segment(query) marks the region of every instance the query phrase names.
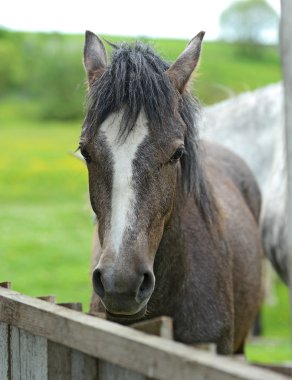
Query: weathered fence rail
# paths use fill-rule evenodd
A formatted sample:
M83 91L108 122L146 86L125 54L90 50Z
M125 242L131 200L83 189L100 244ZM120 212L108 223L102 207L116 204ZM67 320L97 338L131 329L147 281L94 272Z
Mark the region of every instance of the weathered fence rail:
M120 380L170 379L223 380L283 380L287 377L237 361L231 358L222 357L172 341L168 339L146 334L128 327L123 326L48 302L23 295L10 289L0 287L0 380L14 379L59 380ZM136 328L144 329L143 325Z

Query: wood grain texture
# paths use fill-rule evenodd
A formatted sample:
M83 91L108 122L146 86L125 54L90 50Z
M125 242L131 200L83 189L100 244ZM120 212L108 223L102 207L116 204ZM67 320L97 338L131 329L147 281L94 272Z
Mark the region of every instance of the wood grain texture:
M140 322L131 325L131 327L135 329L136 330L149 334L162 337L163 338L173 340L173 324L172 319L168 317L163 316L157 318Z
M98 380L98 359L96 359L80 352L69 348L63 345L48 340L48 374L49 380ZM82 311L82 303L60 303L57 305L76 311Z
M11 360L10 364L11 366L11 376L12 380L22 380L21 377L21 367L20 346L20 331L17 327L11 326L10 325L11 332L10 336Z
M71 380L71 349L63 345L50 341L48 341L48 380Z
M99 380L98 373L99 371L98 360L81 352L76 350L72 350L71 358L71 365L72 375L71 380Z
M20 347L20 376L21 380L47 380L48 376L47 369L47 339L43 337L34 335L30 333L20 329L19 335Z
M38 299L43 300L47 302L54 303L56 303L56 296L54 295L50 295L46 296L41 296L37 297Z
M185 345L151 335L147 335L133 329L90 316L17 293L11 290L0 288L0 317L1 321L26 330L32 333L51 340L60 343L89 355L136 372L142 375L158 379L191 379L204 380L208 379L225 380L283 380L287 377L258 368L252 367L243 363L238 363L228 357L221 357L185 346Z
M191 346L194 347L194 348L202 350L207 351L213 354L217 354L217 347L215 343L197 343L199 344L195 344Z
M100 361L99 366L99 380L146 380L146 377L136 372L134 372L116 365L110 363L105 361Z
M290 377L292 380L292 363L288 364L277 365L275 364L268 364L259 363L255 364L252 364L261 368L265 368L285 375Z
M75 350L73 350L63 345L50 341L48 341L48 380L98 380L98 360L92 357Z
M0 322L0 379L6 380L10 380L9 377L9 327L6 323Z
M58 305L63 307L68 308L72 310L78 311L82 312L83 308L82 303L77 302L75 303L58 303Z

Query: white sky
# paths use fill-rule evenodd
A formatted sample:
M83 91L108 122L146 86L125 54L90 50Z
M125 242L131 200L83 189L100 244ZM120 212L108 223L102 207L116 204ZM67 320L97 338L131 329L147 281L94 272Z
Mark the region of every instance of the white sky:
M131 0L94 0L52 0L48 1L36 0L4 0L1 5L0 18L0 25L15 30L38 31L56 31L70 33L83 33L87 29L100 34L143 36L183 38L191 38L201 30L206 30L206 39L216 39L219 34L219 18L222 11L233 1L231 0L180 0L176 1L156 0L135 1ZM280 13L280 0L267 0L275 9Z

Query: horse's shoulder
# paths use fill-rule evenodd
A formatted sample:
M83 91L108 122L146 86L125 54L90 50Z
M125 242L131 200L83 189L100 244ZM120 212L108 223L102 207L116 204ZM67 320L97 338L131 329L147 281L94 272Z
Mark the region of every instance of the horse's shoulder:
M216 143L207 141L202 141L204 159L206 171L212 173L216 172L222 180L227 179L231 181L237 187L251 211L257 221L259 220L259 217L261 205L261 195L259 187L255 177L251 170L243 159L235 153L228 149ZM210 182L212 183L212 177Z

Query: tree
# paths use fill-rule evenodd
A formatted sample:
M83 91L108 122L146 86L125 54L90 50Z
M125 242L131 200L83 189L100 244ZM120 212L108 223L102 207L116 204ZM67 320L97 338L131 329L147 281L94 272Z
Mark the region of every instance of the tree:
M278 15L270 5L264 0L240 0L238 1L234 1L222 14L220 18L221 32L223 38L228 41L237 43L240 52L245 54L254 55L258 55L260 51L258 47L264 43L266 43L270 32L278 30Z

